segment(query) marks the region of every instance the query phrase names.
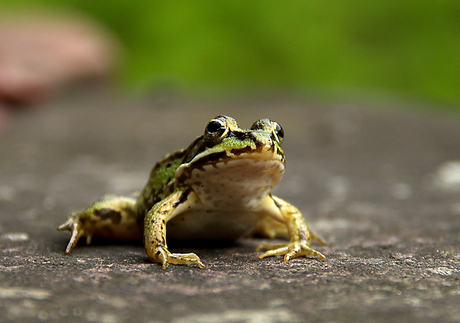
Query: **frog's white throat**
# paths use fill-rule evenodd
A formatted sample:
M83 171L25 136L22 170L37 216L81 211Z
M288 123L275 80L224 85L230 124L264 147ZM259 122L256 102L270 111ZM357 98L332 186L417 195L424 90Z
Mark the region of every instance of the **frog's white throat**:
M176 177L186 174L185 185L191 187L198 198L198 202L188 202L181 213L168 222L168 237L179 239L228 239L235 240L249 233L256 224L260 218L260 214L257 212L270 192L271 188L280 180L284 172L284 161L273 159L235 158L225 162L216 162L204 164L200 167L190 168L189 164L179 166L186 168L176 170Z
M202 204L211 209L224 208L228 210L240 210L244 209L249 210L261 205L273 186L279 182L284 172L284 163L279 160L267 159L241 158L236 158L225 162L221 162L206 164L199 168L193 169L187 182L198 196Z

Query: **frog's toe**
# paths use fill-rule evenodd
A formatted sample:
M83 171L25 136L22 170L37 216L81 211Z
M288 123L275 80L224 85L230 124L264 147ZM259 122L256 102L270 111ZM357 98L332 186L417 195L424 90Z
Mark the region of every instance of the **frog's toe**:
M200 268L204 268L204 264L203 264L198 256L194 253L182 253L184 254L178 253L172 253L174 254L169 254L168 261L172 264L179 264L192 265L197 264Z
M282 244L266 243L262 243L258 245L255 250L258 251L262 251L260 250L266 249L270 251L274 249L282 248L282 247L286 246L285 242L284 244ZM263 258L261 255L260 258ZM265 255L264 257L266 257Z
M285 255L288 251L288 247L284 246L284 247L268 250L259 256L261 259L266 257L275 256L280 256Z
M271 256L284 256L284 261L287 262L292 259L302 256L312 256L317 257L323 260L327 260L325 256L319 252L311 248L305 243L300 243L290 243L283 245L277 245L263 244L258 247L258 249L270 249L265 252L258 257L263 258Z
M321 245L326 246L327 244L318 236L312 232L310 231L311 238L314 240L315 240L321 244Z
M159 247L151 254L154 256L149 256L148 251L147 254L152 262L162 263L162 269L167 269L170 263L175 265L179 264L188 265L193 265L197 264L200 268L204 268L204 265L196 254L192 253L172 253L164 247Z
M65 254L69 254L77 244L80 238L86 235L88 244L90 243L92 236L83 229L81 223L72 215L71 215L64 224L60 225L57 229L58 231L62 231L67 230L71 232L71 237L65 251Z
M303 256L308 256L317 257L323 260L327 260L325 256L319 252L311 248L305 243L292 243L288 248L288 252L285 254L284 261L287 262L292 259Z

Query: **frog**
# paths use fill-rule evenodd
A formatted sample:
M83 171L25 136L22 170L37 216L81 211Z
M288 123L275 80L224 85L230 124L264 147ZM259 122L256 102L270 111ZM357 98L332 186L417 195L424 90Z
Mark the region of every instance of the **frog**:
M269 119L259 119L248 129L242 129L234 118L220 114L208 122L202 135L197 137L188 147L168 154L155 164L145 186L141 192L126 196L107 195L85 209L70 213L65 223L57 227L59 231L67 230L72 233L64 254L69 254L84 236L88 245L94 236L120 240L142 240L147 257L154 263L159 263L164 270L170 265L194 265L204 269L203 263L196 253L173 253L168 249L167 238L181 241L198 240L212 245L212 241L221 240L235 241L243 237L260 235L272 238L285 236L289 241L281 243L260 243L255 251L264 251L258 257L283 256L285 263L297 257L306 256L327 260L323 254L310 247L313 239L325 246L322 239L310 231L302 214L295 206L271 193L272 188L280 181L285 171L286 159L281 145L284 139L284 130L278 123Z

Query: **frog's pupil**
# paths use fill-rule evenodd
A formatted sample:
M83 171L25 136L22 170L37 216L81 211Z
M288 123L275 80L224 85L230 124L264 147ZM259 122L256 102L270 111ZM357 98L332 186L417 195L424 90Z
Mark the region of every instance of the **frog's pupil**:
M208 133L215 133L223 130L224 128L222 124L220 122L216 121L212 121L208 124L207 129Z

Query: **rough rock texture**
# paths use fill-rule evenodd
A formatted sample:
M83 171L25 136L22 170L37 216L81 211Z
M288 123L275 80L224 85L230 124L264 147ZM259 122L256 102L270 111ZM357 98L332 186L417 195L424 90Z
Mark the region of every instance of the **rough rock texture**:
M460 120L458 116L446 116L367 105L325 103L305 98L282 96L211 100L188 99L157 95L141 100L123 99L107 93L84 92L71 95L40 110L19 112L14 129L0 138L0 321L31 322L41 321L90 322L322 322L460 322ZM63 252L70 234L56 231L68 212L84 207L106 193L126 193L141 189L155 161L169 151L184 147L200 134L210 118L222 113L234 116L244 128L260 117L269 117L283 125L286 135L284 146L287 157L287 172L274 192L302 209L310 228L329 242L327 247L313 245L328 257L327 261L302 257L285 264L280 257L259 260L254 249L260 240L244 239L232 246L182 247L174 250L196 252L206 265L205 269L172 265L165 271L148 261L140 244L122 244L96 240L89 248L83 242L67 257Z

